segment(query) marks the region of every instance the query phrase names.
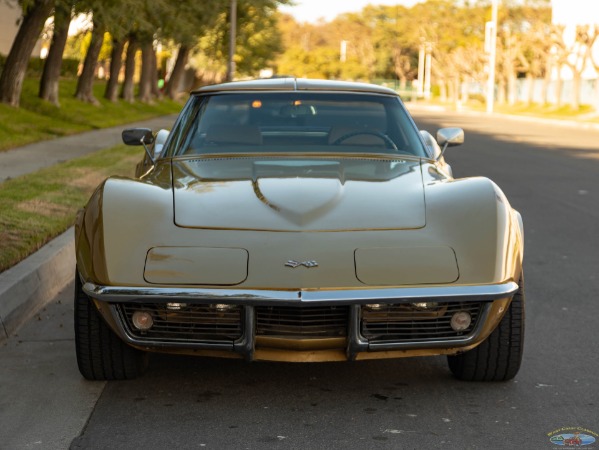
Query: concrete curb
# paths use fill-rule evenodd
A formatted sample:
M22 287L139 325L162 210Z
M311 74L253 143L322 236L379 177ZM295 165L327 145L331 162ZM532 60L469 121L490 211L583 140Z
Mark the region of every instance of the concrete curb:
M73 279L75 272L74 230L71 228L20 263L0 274L0 342L15 334L20 326L53 298ZM171 127L177 116L172 114L129 124L123 124L108 128L96 130L26 145L15 149L0 152L0 183L7 179L30 173L48 166L96 151L111 147L122 142L121 133L123 129L131 127L146 127L157 129Z
M16 332L21 325L47 303L72 280L75 272L75 261L74 228L70 229L15 266L0 274L0 342L6 339Z

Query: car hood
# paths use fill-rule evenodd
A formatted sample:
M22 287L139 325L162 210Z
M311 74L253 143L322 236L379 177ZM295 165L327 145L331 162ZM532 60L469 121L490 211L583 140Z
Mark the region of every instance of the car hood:
M172 161L174 200L174 219L177 226L195 228L283 231L330 231L411 229L425 227L424 189L419 161L409 160L348 157L344 159L333 158L255 157L226 157L179 160Z

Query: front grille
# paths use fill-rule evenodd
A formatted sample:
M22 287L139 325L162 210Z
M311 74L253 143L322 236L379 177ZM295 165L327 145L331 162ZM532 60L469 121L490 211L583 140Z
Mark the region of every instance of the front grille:
M128 333L139 340L167 342L199 342L232 343L243 335L242 322L242 307L237 306L222 312L213 305L189 305L177 304L169 308L167 304L153 303L124 303L118 305L117 309ZM135 311L146 311L151 313L154 324L148 331L140 331L133 325L132 316Z
M468 335L475 329L484 303L448 303L440 304L431 309L419 309L409 305L382 305L380 310L371 310L367 307L361 307L361 333L364 338L368 339L370 343L401 342L415 342L440 340L453 338L458 339ZM472 322L466 330L459 332L454 331L450 325L450 321L453 314L460 311L468 311L472 318Z
M115 306L118 316L127 334L139 342L156 343L180 343L233 344L244 336L245 307L235 306L229 309L221 305L204 305L152 303L122 303ZM472 334L476 328L487 302L465 302L461 303L441 303L427 309L408 304L392 304L364 305L360 308L360 335L371 344L386 344L460 340ZM350 306L255 306L255 336L265 338L308 339L346 338L348 334ZM472 319L470 326L462 332L455 332L450 325L452 315L461 311L467 311ZM148 331L142 331L133 326L133 314L137 311L146 311L152 315L153 325Z
M345 337L347 332L349 308L345 306L303 307L282 307L276 306L270 307L260 306L255 308L256 318L256 335L260 336L313 338L320 337Z

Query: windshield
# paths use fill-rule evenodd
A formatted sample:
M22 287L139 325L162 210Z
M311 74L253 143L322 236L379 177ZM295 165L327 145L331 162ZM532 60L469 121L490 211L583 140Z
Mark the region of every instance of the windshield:
M223 153L282 153L292 152L327 153L379 153L397 155L427 156L415 126L397 97L378 94L301 92L283 92L227 93L199 96L191 99L170 143L169 152L172 156Z

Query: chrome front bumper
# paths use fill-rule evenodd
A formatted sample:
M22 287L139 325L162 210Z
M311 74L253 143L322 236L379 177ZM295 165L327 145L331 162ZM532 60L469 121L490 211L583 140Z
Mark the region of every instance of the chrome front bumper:
M346 358L353 361L359 353L395 350L436 349L466 347L480 342L482 333L489 331L487 322L490 318L493 301L512 297L519 287L515 282L508 282L496 285L427 287L380 289L338 290L327 291L315 290L281 291L205 289L200 288L124 287L100 286L86 282L83 287L87 295L99 301L103 312L123 340L138 347L160 349L214 350L238 353L248 360L254 359L256 344L255 326L256 320L256 306L347 306L349 310L347 333ZM128 330L117 304L126 302L132 304L182 302L189 304L234 304L243 306L241 318L243 334L233 342L197 341L164 342L160 340L141 339ZM396 305L419 302L482 302L480 315L473 329L466 335L448 338L411 341L371 342L363 337L361 330L361 305L377 303Z
M100 286L87 282L83 285L83 289L88 296L106 302L183 302L195 304L210 304L214 303L254 305L296 305L307 304L318 305L388 303L393 304L410 303L427 301L444 302L471 301L490 301L510 297L519 289L517 283L510 281L502 284L461 286L447 286L371 289L331 290L311 290L307 289L286 291L278 290L212 289L184 287L134 287Z

